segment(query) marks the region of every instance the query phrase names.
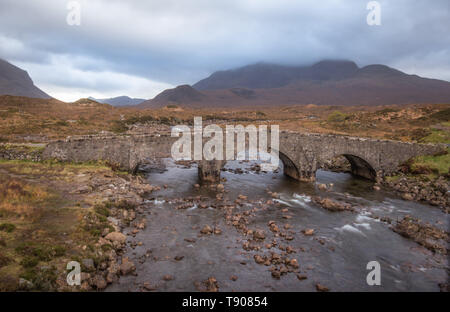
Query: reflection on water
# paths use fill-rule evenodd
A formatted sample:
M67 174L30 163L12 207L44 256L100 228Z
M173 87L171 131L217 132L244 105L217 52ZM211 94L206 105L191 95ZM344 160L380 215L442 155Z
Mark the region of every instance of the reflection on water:
M228 171L222 172L226 192L224 198L233 202L239 194L247 195L250 201L266 201L270 198L266 191L278 192L280 208L273 205L266 210L258 212L247 227L268 230L267 224L271 219L282 225L288 222L282 218L281 208L288 208L292 216L289 223L295 233L294 239L288 243L298 252L294 255L299 260L301 273L309 278L300 282L294 274L283 275L279 280L272 278L267 266L256 264L253 259L254 252L242 250L242 243L247 239L224 222L223 211L211 207L199 210L196 204L187 209L176 210L174 200L194 196L201 196L211 200L215 200L216 192L206 188L194 188L197 181L197 167L181 168L167 160L167 170L163 172L151 172L148 176L150 183L156 185L167 184L168 188L152 194L148 201L147 228L134 238L144 244L129 252L133 259L141 259L147 253L152 254L143 264L137 263L137 276L122 277L119 284L112 285L107 290L137 290L145 281L155 285L159 291L196 291L194 283L214 276L218 281L220 291L314 291L316 282L325 285L333 291L387 291L404 290L439 291L438 283L446 282L448 262L444 256L436 255L391 231L388 225L373 218L373 215L388 216L394 220L408 214L443 228L448 228L448 216L439 209L423 204L403 201L390 192L373 190L371 181L356 178L348 174L317 171L317 182L333 184L331 191L319 191L313 184L298 182L284 176L282 172L258 173L248 170L252 163L228 162L226 169L243 168L244 174L238 174ZM332 213L312 203L311 197L317 195L326 196L357 204L360 208L357 213L347 212ZM376 259L381 265L381 286L370 286L366 285L367 263ZM198 236L199 229L206 224L222 228L222 235ZM305 236L300 232L306 228L315 230L315 236ZM165 274L172 274L176 279L168 282L160 280ZM239 209L246 209L256 203L249 203ZM238 276L237 282L229 280L232 275ZM184 256L180 262L173 259L177 256Z

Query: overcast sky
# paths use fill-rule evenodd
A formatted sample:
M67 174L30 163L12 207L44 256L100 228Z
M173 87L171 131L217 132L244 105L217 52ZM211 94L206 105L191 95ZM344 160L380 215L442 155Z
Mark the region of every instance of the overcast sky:
M232 68L262 61L286 64L304 65L323 59L352 59L360 66L377 63L385 64L409 73L450 81L450 0L381 0L381 26L369 26L366 21L368 0L155 0L139 1L99 0L79 1L81 9L81 26L69 26L66 20L69 12L66 5L72 1L58 0L0 0L0 57L28 71L36 85L52 96L67 101L89 96L104 97L127 95L132 97L151 98L166 88L185 83L192 84L218 70Z

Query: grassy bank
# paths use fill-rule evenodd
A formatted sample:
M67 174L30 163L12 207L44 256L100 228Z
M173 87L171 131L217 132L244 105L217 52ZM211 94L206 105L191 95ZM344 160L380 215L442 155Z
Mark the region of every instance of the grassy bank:
M81 262L84 258L93 259L95 263L102 261L106 247L100 249L95 246L101 232L105 229L111 230L106 218L104 209L100 209L98 203L103 201L92 193L89 197L72 191L86 183L85 176L102 175L113 176L117 174L104 164L93 163L87 164L66 164L54 162L39 163L26 161L0 161L0 291L29 290L60 290L67 285L65 281L67 263L73 260ZM21 278L31 282L24 282Z

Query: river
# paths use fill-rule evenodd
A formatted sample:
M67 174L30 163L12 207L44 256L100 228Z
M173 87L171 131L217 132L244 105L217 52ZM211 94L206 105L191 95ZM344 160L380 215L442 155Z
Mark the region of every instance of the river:
M247 228L265 230L266 237L264 241L257 243L261 250L243 250L243 245L249 238L225 221L224 210L217 205L216 196L217 192L206 187L197 188L197 168L177 165L170 160L165 160L166 171L149 171L146 176L152 185L168 185L147 199L146 212L147 228L131 239L143 244L134 248L128 247L127 255L135 262L137 275L121 277L119 282L108 287L107 291L140 291L144 282L154 286L156 291L195 291L201 289L201 282L211 277L215 278L220 291L315 291L318 283L334 291L439 291L439 283L448 282L448 260L444 255L435 254L411 240L402 237L390 229L388 224L373 217L386 216L394 220L411 215L442 229L448 229L449 216L438 208L423 204L403 200L390 191L373 189L373 182L355 177L349 174L324 171L317 171L317 183L334 184L329 191L321 191L313 184L299 182L283 175L282 171L263 173L250 170L252 163L235 161L227 163L226 168L232 170L222 172L223 184L225 188L224 199L232 205L240 193L248 197L241 206L237 204L232 214L249 211ZM298 260L299 266L298 272L292 272L282 275L279 279L272 277L269 266L257 264L253 255L267 255L271 252L284 253L278 247L288 245L296 252L286 255ZM330 212L310 201L315 194L349 202L359 207L357 212ZM369 271L366 267L367 263L374 260L381 265L381 286L369 286L365 280ZM274 221L282 229L288 223L290 240L275 235L269 230L268 221ZM221 229L221 235L201 235L200 230L206 225ZM176 209L184 199L198 196L187 209ZM274 204L265 204L271 197L267 190L279 193L279 199L274 199ZM307 229L314 229L314 235L308 236L301 232ZM273 242L278 243L269 250L265 244ZM164 275L172 275L172 280L163 280ZM244 173L235 173L235 168L242 168ZM300 280L298 274L308 278Z

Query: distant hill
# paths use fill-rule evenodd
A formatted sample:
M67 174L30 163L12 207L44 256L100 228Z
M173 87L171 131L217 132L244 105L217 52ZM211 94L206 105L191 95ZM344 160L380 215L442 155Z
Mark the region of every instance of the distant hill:
M138 105L147 100L143 99L137 98L131 98L127 96L120 96L116 97L103 99L98 99L91 97L88 98L90 99L100 103L108 104L114 106L131 106Z
M0 59L0 95L4 95L23 96L33 98L42 98L47 99L51 98L50 96L35 86L33 82L27 72L23 70L18 67L11 64L4 60Z
M273 64L260 63L230 70L216 72L192 86L185 85L172 89L165 90L153 99L143 102L139 107L162 107L172 104L189 107L198 107L277 106L317 104L315 105L366 105L373 106L378 105L440 103L450 103L450 82L410 75L384 65L371 65L360 68L353 61L322 61L310 66L288 66Z

